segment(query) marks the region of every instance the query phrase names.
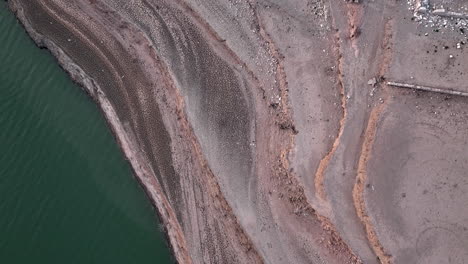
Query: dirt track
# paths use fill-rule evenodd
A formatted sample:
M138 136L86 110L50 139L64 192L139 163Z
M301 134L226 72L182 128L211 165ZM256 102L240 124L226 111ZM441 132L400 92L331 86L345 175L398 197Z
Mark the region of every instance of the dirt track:
M178 261L184 263L439 263L463 263L468 261L468 212L464 209L468 202L465 170L468 166L466 134L466 98L453 98L426 92L403 91L385 85L385 80L403 81L465 91L467 54L456 46L459 32L447 31L444 36L425 34L423 25L412 20L413 12L405 1L364 1L360 5L337 1L274 0L256 1L183 0L171 1L147 0L88 0L70 1L52 0L32 1L10 0L10 5L38 44L49 48L75 80L81 84L100 105L141 183L157 208ZM433 43L437 43L438 55L433 52ZM375 85L368 84L375 77Z

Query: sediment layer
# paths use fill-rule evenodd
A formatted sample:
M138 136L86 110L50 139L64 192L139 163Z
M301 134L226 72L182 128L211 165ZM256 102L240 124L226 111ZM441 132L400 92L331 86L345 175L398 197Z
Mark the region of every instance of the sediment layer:
M9 5L37 44L50 50L70 76L85 89L101 108L135 174L157 211L176 259L180 263L386 263L399 259L387 230L378 224L381 219L375 212L388 205L369 202L371 182L381 180L375 172L392 166L375 168L380 151L374 153L375 145L387 131L379 129L388 113L387 99L402 95L383 85L386 75L394 72L400 60L394 61L395 28L393 15L406 17L407 8L401 11L396 1L357 4L344 1L290 1L158 0L44 0L38 1L10 0Z

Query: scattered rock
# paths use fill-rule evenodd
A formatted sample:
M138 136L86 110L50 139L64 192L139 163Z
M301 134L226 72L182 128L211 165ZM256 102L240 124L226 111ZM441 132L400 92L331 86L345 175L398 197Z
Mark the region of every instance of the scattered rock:
M371 79L367 82L368 85L375 86L377 84L377 80L375 77Z

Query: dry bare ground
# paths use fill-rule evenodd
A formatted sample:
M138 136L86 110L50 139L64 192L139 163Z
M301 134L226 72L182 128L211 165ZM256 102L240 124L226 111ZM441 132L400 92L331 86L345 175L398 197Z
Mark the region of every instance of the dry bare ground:
M467 92L468 53L464 52L466 22L462 16L450 20L450 16L466 12L465 2L450 4L421 1L363 1L289 0L39 0L9 0L9 5L38 45L49 49L63 67L99 104L135 173L157 210L178 263L468 263L468 219L467 99L462 96L439 93L444 90ZM387 85L387 81L439 88L431 91L412 91Z

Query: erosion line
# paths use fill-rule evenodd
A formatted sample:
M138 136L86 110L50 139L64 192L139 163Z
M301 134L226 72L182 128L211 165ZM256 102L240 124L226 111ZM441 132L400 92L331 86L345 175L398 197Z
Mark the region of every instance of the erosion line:
M155 62L160 70L162 76L165 83L174 92L176 101L176 110L180 124L185 133L190 144L195 158L205 174L205 180L203 180L211 197L215 203L215 208L222 212L221 214L230 219L230 223L225 226L227 230L231 230L235 235L231 237L237 237L241 246L243 246L246 252L252 256L254 263L265 263L255 247L249 236L242 227L240 223L222 192L218 182L207 161L192 127L185 112L185 102L180 92L175 83L168 67L159 57L154 47L150 47L151 56L155 57Z
M105 48L101 48L93 42L93 40L84 32L77 27L70 21L69 21L62 15L60 15L60 11L54 10L61 7L58 4L47 1L43 1L42 4L43 10L60 23L62 23L69 31L74 33L75 36L80 36L84 42L88 44L93 50L95 50L102 59L103 63L111 70L109 71L114 77L114 79L125 97L126 100L130 101L130 97L122 79L120 78L119 71L108 59L106 54L104 52ZM136 115L134 110L130 107L129 109L132 116ZM69 16L73 18L72 14Z
M186 15L206 34L216 41L211 41L211 45L221 51L223 51L229 56L227 58L223 55L223 59L231 59L234 63L240 65L250 79L255 85L255 87L259 89L265 98L265 89L260 83L257 76L254 73L248 66L235 52L228 44L208 22L194 10L192 6L184 0L173 0L173 2L179 9L183 10Z
M328 234L331 243L338 245L345 250L344 254L346 254L353 263L361 263L361 260L354 254L349 246L345 243L336 230L334 226L328 218L320 214L313 208L297 178L293 171L289 170L289 154L294 145L294 136L297 132L293 126L292 132L289 136L289 144L281 151L280 158L280 166L289 179L291 179L293 185L297 187L297 193L294 195L297 197L296 201L302 201L303 210L307 211L319 221L323 230ZM287 118L293 125L293 120L291 114L286 104L289 102L287 95L287 81L286 76L282 62L283 57L275 46L274 42L268 33L261 24L261 20L255 7L255 2L250 1L251 6L256 16L260 29L260 35L268 45L270 54L277 60L277 67L276 78L279 83L279 87L281 95L284 99L282 102L282 110L285 118ZM342 89L342 107L344 107L344 92ZM333 252L333 246L328 248ZM344 123L344 118L341 122L339 123ZM340 79L340 84L342 83Z
M352 193L354 205L358 216L364 227L370 245L380 262L384 264L391 264L391 255L386 252L379 240L371 218L368 214L364 197L365 186L368 177L367 170L368 161L370 160L372 148L374 143L380 114L385 107L385 104L378 104L378 106L374 107L370 114L364 136L361 152L359 159L356 180ZM387 71L392 59L392 41L393 35L392 30L393 20L388 20L385 24L382 45L382 53L380 62L378 66L378 76L383 77L386 71ZM387 103L389 95L387 87L385 84L381 87L384 88L385 98Z
M352 194L354 203L358 217L364 225L367 236L372 248L382 264L387 264L391 263L391 256L386 253L378 238L371 221L371 217L367 214L366 205L364 199L364 193L367 176L367 165L371 155L372 145L374 144L379 116L384 107L384 104L380 104L372 110L364 137L363 147L361 153L358 164L356 184L355 182Z
M314 183L317 197L322 200L326 200L326 194L324 186L325 173L330 161L339 145L344 129L344 124L347 117L346 101L345 94L345 90L343 82L343 58L340 45L340 39L339 32L337 32L334 37L335 47L335 54L337 54L337 65L338 73L337 71L338 84L340 91L342 113L343 113L341 118L339 122L339 130L337 135L330 150L321 160L316 171L314 179Z

